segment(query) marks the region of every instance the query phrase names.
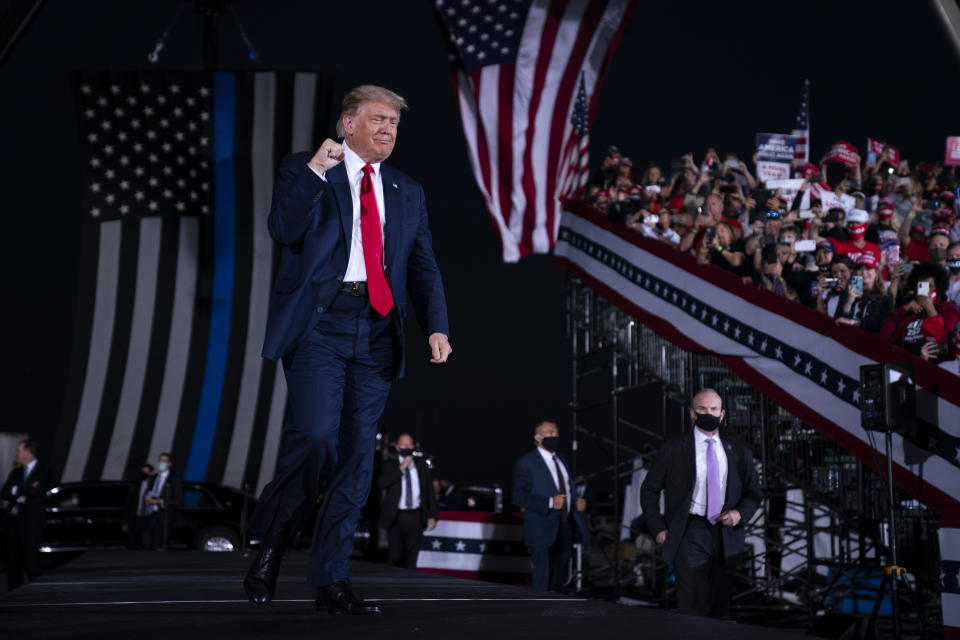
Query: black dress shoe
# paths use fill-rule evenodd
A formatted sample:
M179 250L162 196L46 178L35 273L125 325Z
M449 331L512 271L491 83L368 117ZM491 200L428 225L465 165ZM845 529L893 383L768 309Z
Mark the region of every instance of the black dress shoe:
M265 605L271 601L274 595L275 589L283 554L283 548L263 544L260 549L257 557L244 578L243 585L247 596L252 603L259 605Z
M315 609L320 612L325 612L331 614L377 614L381 612L379 606L361 599L354 594L349 582L342 580L318 589L315 604Z

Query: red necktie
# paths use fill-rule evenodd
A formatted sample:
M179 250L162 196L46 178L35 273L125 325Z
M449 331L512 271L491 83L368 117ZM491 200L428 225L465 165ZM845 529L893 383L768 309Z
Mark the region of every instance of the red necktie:
M380 218L371 175L373 168L369 163L362 168L363 175L360 192L361 235L367 279L367 287L371 305L381 316L386 316L393 307L394 300L383 270L383 248Z

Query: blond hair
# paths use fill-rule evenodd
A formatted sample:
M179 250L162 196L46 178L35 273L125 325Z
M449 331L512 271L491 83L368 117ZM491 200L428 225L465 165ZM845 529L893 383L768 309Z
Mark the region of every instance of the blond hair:
M396 108L398 112L409 109L407 102L403 97L392 91L383 87L368 84L358 86L348 91L344 96L341 107L341 113L336 124L336 133L339 138L345 138L344 118L354 116L363 105L373 102L385 102Z

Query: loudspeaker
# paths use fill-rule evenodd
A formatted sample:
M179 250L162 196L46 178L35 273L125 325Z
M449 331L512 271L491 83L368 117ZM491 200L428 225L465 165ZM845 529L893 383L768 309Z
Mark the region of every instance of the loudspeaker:
M866 430L877 431L893 431L897 433L906 433L914 430L916 426L916 400L914 370L912 364L902 364L883 363L872 365L864 365L860 367L860 403L862 427Z
M835 640L855 640L860 637L862 620L861 616L829 612L816 620L811 628L804 635Z

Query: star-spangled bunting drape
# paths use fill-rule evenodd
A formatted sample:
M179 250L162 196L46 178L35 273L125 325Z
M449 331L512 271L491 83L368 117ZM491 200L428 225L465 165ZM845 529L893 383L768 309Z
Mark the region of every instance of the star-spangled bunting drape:
M311 149L329 125L334 76L328 72L302 71L210 72L150 71L75 73L75 106L84 152L85 192L77 196L77 214L84 217L75 336L70 377L52 462L64 481L123 478L161 452L171 452L177 472L188 480L217 482L254 491L273 475L287 394L281 372L260 357L276 255L266 225L277 162L289 151Z
M570 192L570 182L565 179L572 157L587 155L581 147L587 137L576 129L573 116L579 82L584 91L587 123L595 113L597 89L632 15L637 0L434 0L437 15L449 41L454 86L473 171L493 226L501 242L503 260L513 262L532 253L548 253L554 246L559 220L559 199Z

